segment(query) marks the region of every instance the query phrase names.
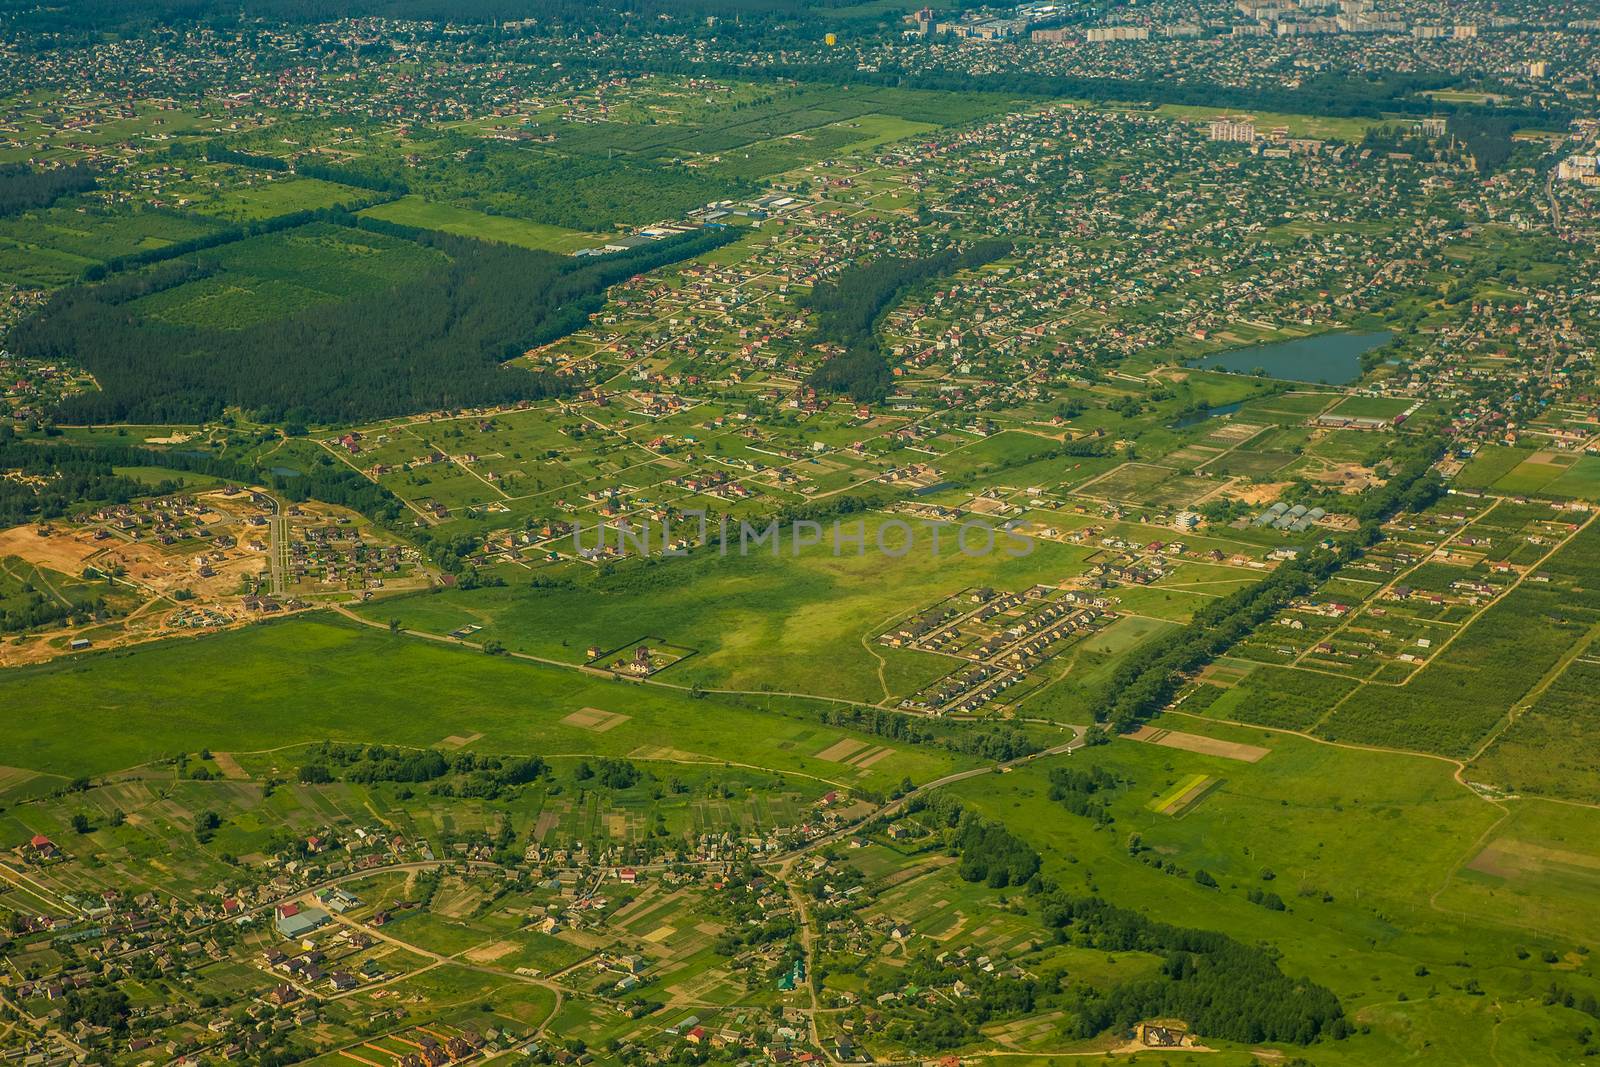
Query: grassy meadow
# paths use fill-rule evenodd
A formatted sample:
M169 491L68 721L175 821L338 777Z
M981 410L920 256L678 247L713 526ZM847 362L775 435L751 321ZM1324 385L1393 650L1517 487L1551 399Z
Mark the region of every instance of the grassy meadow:
M1169 715L1162 726L1271 749L1255 764L1126 740L1075 754L1073 763L1103 766L1124 780L1111 804L1115 822L1102 830L1050 800L1044 766L953 785L967 803L1012 827L1045 855L1045 873L1073 893L1093 893L1176 924L1219 930L1250 943L1268 942L1283 952L1283 967L1333 988L1362 1032L1345 1042L1319 1045L1306 1054L1315 1064L1389 1064L1472 1059L1466 1051L1493 1039L1511 1063L1557 1063L1578 1052L1575 1036L1588 1019L1540 1006L1551 983L1581 993L1600 991L1600 970L1587 950L1600 936L1600 925L1585 904L1600 887L1596 814L1539 802L1506 808L1476 796L1453 780L1451 763L1431 758L1351 750L1279 733L1222 726ZM1214 777L1219 783L1175 817L1151 810L1151 804L1198 775ZM1281 912L1247 900L1250 890L1273 891L1286 905ZM1218 887L1199 885L1196 870L1210 873Z
M973 585L1020 591L1037 582L1058 582L1078 572L1086 552L1080 547L1040 541L1027 558L1008 558L1003 537L991 557L963 556L947 530L936 557L930 531L916 523L917 543L899 559L875 550L875 540L886 519L875 515L866 519L868 551L859 556L849 544L835 557L828 541L794 556L788 543L778 559L767 547L740 558L734 542L725 558L712 549L684 558L625 564L580 586L529 589L524 584L392 601L362 609L368 617L431 633L448 633L469 623L484 627L475 639L499 641L508 649L575 663L585 662L590 644L609 650L648 636L696 650L696 654L671 668L662 678L683 686L807 693L872 703L911 692L958 665L947 657L889 649L872 640L892 622ZM890 526L883 534L891 548L903 543L904 532Z
M840 739L857 735L808 720L656 688L624 683L370 630L355 623L320 617L289 620L203 640L182 641L0 674L0 725L7 737L5 763L30 770L68 776L107 773L197 748L249 752L329 739L428 747L454 736L482 735L473 747L497 754L586 755L751 765L851 787L883 789L904 777L930 781L958 765L939 749L899 747L864 771L815 757ZM628 717L602 730L561 721L587 707Z

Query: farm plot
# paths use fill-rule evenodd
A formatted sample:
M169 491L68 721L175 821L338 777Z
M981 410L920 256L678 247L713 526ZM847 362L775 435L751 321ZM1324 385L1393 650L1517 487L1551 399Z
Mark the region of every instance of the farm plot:
M1529 449L1495 445L1479 448L1455 478L1455 484L1463 488L1480 489L1487 488L1519 466L1531 453Z
M1497 491L1512 494L1540 494L1559 478L1565 476L1575 468L1581 457L1575 454L1541 450L1528 455L1516 466L1493 482L1491 488Z
M1172 468L1135 462L1128 462L1103 476L1081 485L1075 493L1089 498L1161 507L1185 505L1198 497L1216 489L1216 482L1183 474Z
M1523 582L1486 610L1450 642L1449 646L1402 686L1367 685L1344 702L1317 729L1329 738L1399 746L1453 755L1469 754L1539 681L1578 645L1591 639L1600 621L1600 564L1596 559L1600 529L1591 523L1545 563L1549 575L1541 580Z
M1195 774L1183 779L1169 790L1149 802L1147 807L1156 813L1173 817L1179 817L1197 804L1213 789L1220 785L1220 780L1205 774Z
M1469 767L1472 778L1513 792L1538 794L1600 804L1600 756L1595 739L1600 738L1600 663L1591 644L1556 677L1528 710L1517 716L1505 732Z
M1258 666L1235 686L1199 704L1187 701L1181 706L1183 710L1202 713L1210 717L1291 729L1306 729L1324 715L1328 709L1355 689L1358 683L1352 680L1322 673L1284 667Z
M1326 410L1341 399L1342 393L1287 391L1282 393L1246 402L1236 416L1240 420L1288 425L1301 423Z
M1271 750L1260 746L1224 740L1218 738L1145 725L1126 735L1130 739L1160 746L1250 763L1254 763L1269 755Z
M1594 812L1532 798L1510 807L1508 817L1447 882L1437 897L1438 906L1454 911L1488 913L1526 928L1556 930L1581 943L1600 936L1600 922L1592 903L1600 889L1600 855ZM1566 971L1581 965L1582 956L1574 951L1555 960L1555 969Z

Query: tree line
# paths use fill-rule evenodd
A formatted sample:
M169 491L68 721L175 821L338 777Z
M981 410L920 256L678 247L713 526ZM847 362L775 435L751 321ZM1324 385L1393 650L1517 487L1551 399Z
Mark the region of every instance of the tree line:
M96 282L118 273L174 260L257 236L286 231L318 221L349 218L349 213L381 201L368 200L339 205L329 210L306 210L255 221L245 225L231 226L183 240L113 257L85 269L82 277L84 282Z
M906 743L938 745L954 753L976 756L994 762L1008 762L1042 751L1042 746L1020 729L995 724L986 729L956 729L936 728L929 720L876 707L853 706L846 708L823 707L816 713L824 725L839 726Z
M294 171L301 176L349 186L398 195L404 195L410 191L405 182L393 177L346 165L334 165L310 162L303 159L296 162Z
M109 458L93 450L64 445L35 445L15 437L8 427L0 427L0 470L15 472L21 477L0 479L0 528L54 519L94 503L125 503L140 496L177 490L176 481L155 488L118 474Z
M1082 982L1065 988L1063 1002L1073 1018L1069 1025L1077 1037L1088 1039L1110 1030L1128 1031L1138 1022L1154 1018L1179 1018L1196 1034L1245 1043L1272 1041L1306 1045L1324 1037L1342 1038L1352 1031L1336 995L1322 985L1284 974L1272 949L1242 943L1218 932L1174 926L1092 896L1072 896L1039 873L1039 854L1002 824L977 815L953 794L937 792L910 800L907 812L942 832L948 847L959 856L958 872L963 878L997 888L1024 885L1034 912L1059 941L1108 953L1144 952L1163 959L1159 973L1099 987ZM1099 768L1065 777L1052 774L1052 791L1089 796L1116 786L1116 778ZM1006 1014L1011 994L1025 996L1031 1011L1034 999L1062 995L1062 984L1006 991L985 1015Z
M1060 803L1071 813L1094 821L1097 826L1105 826L1113 821L1106 795L1122 784L1115 775L1099 765L1085 770L1063 767L1052 768L1049 774L1049 798Z
M1351 1031L1335 993L1319 984L1285 975L1269 950L1236 941L1225 934L1170 925L1095 897L1072 897L1050 886L1040 892L1039 912L1044 923L1074 943L1112 953L1143 952L1163 957L1159 975L1116 983L1106 989L1080 988L1071 1003L1077 1037L1092 1037L1109 1030L1127 1030L1143 1019L1174 1017L1181 1019L1198 1035L1245 1043L1272 1041L1307 1045L1323 1036L1344 1037Z
M913 797L907 804L907 812L942 834L946 848L958 857L957 874L966 881L984 883L992 888L1027 885L1038 874L1041 863L1040 855L1026 842L1012 833L1001 823L985 818L969 808L955 795L942 791L935 791L930 795Z
M30 583L26 583L16 596L0 600L0 633L24 632L71 619L87 619L97 616L106 610L105 599L97 597L88 602L68 604L38 591Z
M1380 71L1354 73L1326 72L1308 77L1296 85L1232 85L1204 78L1127 77L1115 75L1057 75L1021 69L1007 69L980 74L887 62L871 70L858 70L853 59L786 60L752 64L675 57L639 50L625 56L563 58L566 66L613 73L624 68L640 72L707 77L761 78L838 85L862 85L965 93L980 92L1109 103L1133 101L1213 107L1222 110L1259 111L1350 117L1382 118L1389 115L1494 114L1511 117L1525 125L1565 129L1572 115L1568 108L1486 108L1472 103L1437 99L1423 94L1452 86L1456 79L1447 73Z
M453 796L496 798L504 792L543 778L549 767L541 757L504 757L463 752L448 757L436 749L410 750L383 746L324 742L309 751L308 762L298 767L297 779L304 784L320 784L337 781L371 784L381 782L419 784L450 777L461 780L438 789Z

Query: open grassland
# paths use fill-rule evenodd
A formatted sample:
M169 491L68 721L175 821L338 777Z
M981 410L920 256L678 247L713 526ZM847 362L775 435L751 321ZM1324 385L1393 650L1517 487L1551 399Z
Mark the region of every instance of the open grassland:
M930 531L920 528L915 544L899 558L875 550L882 517L867 518L867 552L860 554L849 544L836 556L828 542L794 556L788 542L777 559L767 546L739 558L736 531L727 557L711 549L687 558L628 564L581 586L530 589L525 585L410 598L363 610L376 620L399 619L406 628L443 634L472 623L484 627L475 639L498 641L509 649L574 663L585 662L590 645L609 650L651 635L698 652L667 672L665 679L683 686L807 693L876 703L892 695L904 695L960 665L949 657L882 648L869 641L895 620L973 585L1020 591L1037 582L1059 582L1079 572L1085 549L1040 541L1026 558L1008 558L1003 536L990 557L963 556L947 531L935 556ZM906 543L904 530L889 526L884 539L895 550Z
M1443 913L1461 916L1493 915L1501 922L1549 939L1556 958L1543 960L1558 980L1574 970L1588 976L1594 971L1587 950L1593 939L1594 895L1600 892L1600 850L1596 846L1596 810L1534 800L1509 803L1507 815L1484 838L1473 843L1434 900Z
M482 750L550 756L576 754L744 764L855 786L880 789L906 775L925 782L955 765L941 750L901 747L864 770L816 759L816 753L852 733L800 717L791 718L659 689L585 677L575 672L438 646L432 642L371 632L353 623L308 617L197 641L176 643L0 675L0 702L9 764L69 775L103 773L205 745L214 749L246 752L329 739L429 746L446 737L482 734ZM589 706L630 716L627 721L600 732L561 720Z
M249 181L239 182L236 175L219 188L198 192L188 209L197 213L236 223L250 223L298 212L320 210L354 203L371 194L345 185L309 178L275 178L268 181L253 173Z
M363 211L362 215L398 224L446 232L477 239L517 245L526 248L563 253L604 244L604 236L530 221L522 218L493 215L445 204L431 202L417 196L407 196Z
M1553 805L1517 806L1513 820L1451 779L1451 765L1436 759L1344 749L1292 736L1169 718L1164 723L1272 749L1254 764L1123 741L1077 753L1076 760L1103 766L1125 781L1111 802L1115 823L1100 830L1049 799L1045 771L1033 768L953 786L969 804L1022 834L1045 855L1045 873L1073 892L1095 892L1173 923L1220 930L1247 942L1267 941L1284 952L1283 967L1333 988L1357 1024L1372 1029L1346 1042L1318 1046L1309 1056L1318 1064L1420 1063L1443 1048L1468 1049L1467 1039L1505 1041L1520 1063L1559 1063L1581 1027L1579 1014L1564 1031L1542 1009L1541 996L1552 981L1580 992L1600 990L1594 961L1575 950L1600 936L1600 927L1581 902L1592 898L1600 862L1593 835L1600 814L1576 809L1556 818ZM1203 776L1222 779L1178 819L1151 809ZM1251 891L1274 893L1286 906L1278 911L1247 899ZM1194 871L1206 870L1219 885L1212 889L1194 880ZM1512 842L1479 862L1485 842ZM1497 1003L1495 1012L1479 1010L1485 999Z

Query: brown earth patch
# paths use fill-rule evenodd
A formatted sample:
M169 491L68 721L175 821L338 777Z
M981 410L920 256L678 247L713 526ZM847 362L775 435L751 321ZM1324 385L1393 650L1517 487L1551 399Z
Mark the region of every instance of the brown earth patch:
M629 720L630 716L591 707L585 707L568 715L561 720L563 724L600 733L608 731Z
M212 752L212 761L225 778L232 780L249 780L250 776L229 752Z
M829 762L844 762L852 755L868 747L868 743L848 738L843 738L817 753L815 758Z
M464 954L466 959L476 963L490 963L517 951L518 947L514 941L499 941L490 944L479 946L469 950Z
M1206 736L1143 726L1138 731L1125 735L1130 739L1193 752L1252 763L1257 762L1272 752L1268 748L1235 742L1230 742Z

